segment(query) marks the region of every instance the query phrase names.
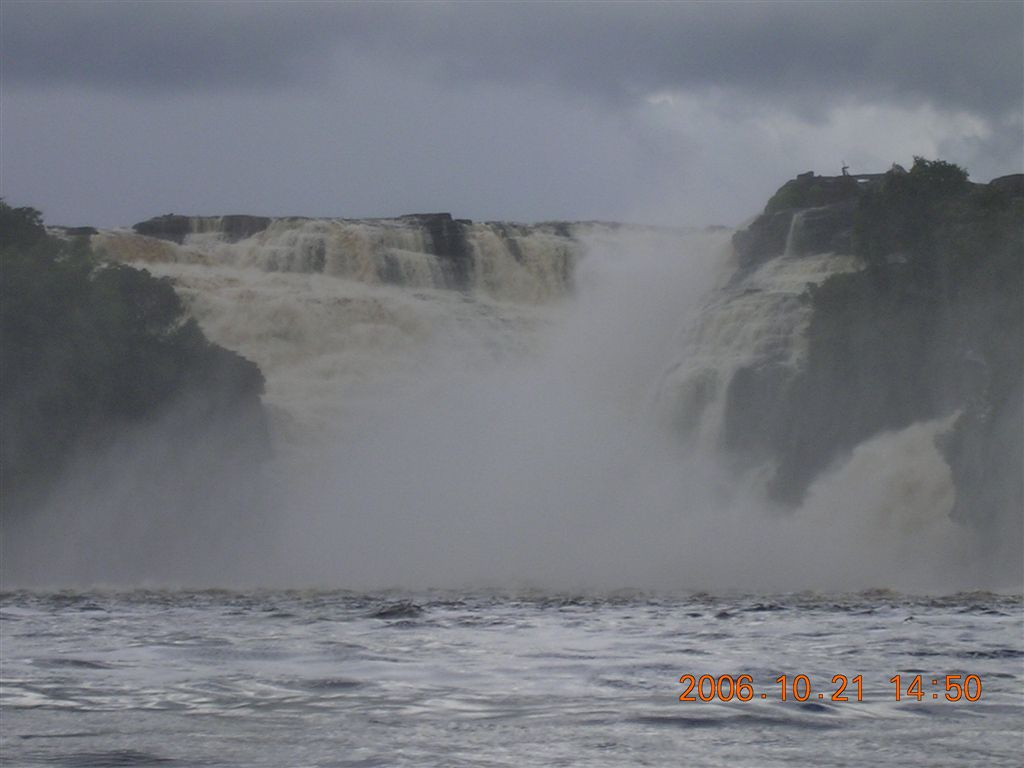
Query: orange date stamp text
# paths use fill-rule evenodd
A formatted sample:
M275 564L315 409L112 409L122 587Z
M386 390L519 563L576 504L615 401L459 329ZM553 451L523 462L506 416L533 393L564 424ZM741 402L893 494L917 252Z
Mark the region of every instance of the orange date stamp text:
M848 676L844 674L835 674L824 688L813 685L810 676L803 674L777 676L771 685L756 687L752 675L702 675L684 674L678 680L685 687L678 700L685 702L738 701L745 702L757 700L790 701L804 702L812 700L826 700L834 702L864 701L864 684L863 675ZM896 674L887 681L894 687L890 689L895 702L935 700L976 702L982 698L982 681L977 674L951 674L931 676L923 675L903 676Z

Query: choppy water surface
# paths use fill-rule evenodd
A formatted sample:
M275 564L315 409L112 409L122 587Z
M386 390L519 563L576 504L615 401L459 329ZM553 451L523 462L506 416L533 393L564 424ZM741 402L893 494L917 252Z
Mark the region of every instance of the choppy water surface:
M942 598L911 598L884 592L837 596L646 596L567 597L531 594L357 594L337 592L103 592L95 593L8 593L2 597L2 757L11 766L391 766L855 765L1020 766L1024 736L1024 646L1021 597L974 594ZM680 675L751 674L756 695L751 702L680 702ZM941 684L945 674L976 674L983 681L980 701L946 702ZM814 686L809 702L780 701L775 677L807 674ZM864 701L830 702L834 674L864 675ZM923 675L925 698L896 700L889 677Z

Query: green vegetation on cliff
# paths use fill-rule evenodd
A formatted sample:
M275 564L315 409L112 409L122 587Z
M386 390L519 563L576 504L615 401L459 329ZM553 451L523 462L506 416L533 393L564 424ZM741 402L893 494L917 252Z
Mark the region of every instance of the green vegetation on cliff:
M99 264L92 256L86 237L70 241L47 234L38 210L12 207L0 202L0 476L5 507L28 492L42 492L72 457L106 446L123 428L153 420L173 406L181 409L181 418L199 428L226 413L242 416L251 437L238 450L265 451L265 425L260 398L264 378L255 364L207 341L195 321L188 317L170 282L122 265Z
M858 203L855 213L854 249L870 266L884 266L886 259L895 254L920 266L932 265L945 254L936 253L946 219L974 220L979 212L966 195L970 188L966 171L953 164L916 157L910 172L894 169L866 188Z

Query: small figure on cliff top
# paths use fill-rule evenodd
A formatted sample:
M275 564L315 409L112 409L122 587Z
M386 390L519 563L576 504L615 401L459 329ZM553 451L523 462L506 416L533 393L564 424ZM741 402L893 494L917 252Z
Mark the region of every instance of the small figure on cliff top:
M845 176L849 176L849 167L844 160L842 166L841 171L841 175L845 177Z

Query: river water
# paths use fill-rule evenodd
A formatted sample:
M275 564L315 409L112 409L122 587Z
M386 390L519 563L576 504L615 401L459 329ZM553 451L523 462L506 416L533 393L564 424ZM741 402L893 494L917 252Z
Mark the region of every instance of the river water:
M269 591L93 591L85 592L7 592L2 597L2 763L13 766L668 766L852 766L857 765L1020 766L1024 750L1024 628L1021 596L975 593L917 598L884 591L845 594L728 595L619 593L575 596L545 593ZM751 675L750 701L713 700L682 702L681 675ZM946 675L977 676L965 689L972 700L946 701ZM832 700L840 673L850 679L845 702ZM922 676L921 701L906 691L916 675ZM811 689L797 687L795 702L792 678L806 674ZM780 675L788 676L787 701L781 701ZM899 673L903 684L899 702L891 678ZM862 700L857 702L854 676L862 675Z

